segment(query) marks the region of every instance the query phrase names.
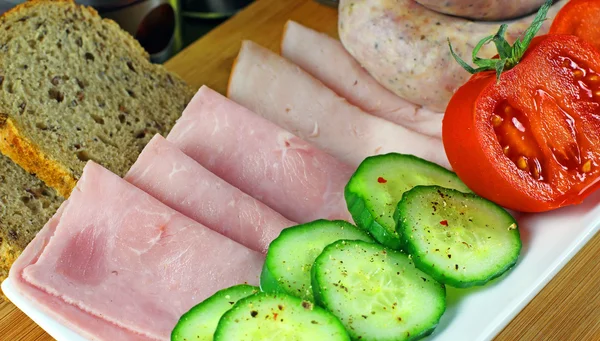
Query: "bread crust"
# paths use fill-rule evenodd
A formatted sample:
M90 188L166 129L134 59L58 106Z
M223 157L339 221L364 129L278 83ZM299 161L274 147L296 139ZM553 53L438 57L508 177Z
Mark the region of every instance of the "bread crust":
M50 211L54 212L54 204L60 204L64 198L68 198L78 179L78 170L72 165L60 160L60 155L55 153L41 142L36 140L35 135L30 134L29 125L19 120L19 113L24 114L8 102L0 102L0 153L11 159L16 165L45 183L49 187L57 192L61 197L53 195L46 199L52 203L49 208L45 205L43 215L37 217L39 221L47 219L42 217ZM26 16L37 16L50 6L59 6L58 10L63 11L69 15L72 10L79 19L83 15L83 20L91 20L95 23L97 18L115 36L124 44L123 49L136 60L150 62L150 57L138 41L125 31L115 22L109 19L102 19L95 9L80 5L71 0L31 0L15 7L0 16L0 28L10 25L14 22ZM11 223L3 222L0 215L0 282L6 277L11 266L22 251L32 232L36 232L43 227L36 221L29 224L27 237L23 237L19 240L12 238L9 229L19 232L25 228L18 220ZM159 79L166 75L173 86L171 92L165 91L165 95L174 95L173 91L184 92L188 102L196 90L184 84L179 76L168 71L161 65L154 65L154 68L145 68L147 73ZM3 183L8 191L23 186L13 181ZM19 212L26 220L31 219L26 212ZM22 200L15 194L14 200ZM0 87L5 79L1 78ZM19 208L10 208L16 212ZM3 295L0 291L0 302ZM12 63L7 58L6 63ZM62 110L56 107L52 110ZM23 193L27 193L24 188Z
M70 169L65 165L54 159L37 144L28 137L25 130L21 128L15 120L11 119L13 113L9 112L0 113L0 152L8 157L28 172L34 174L49 186L53 188L64 198L68 198L78 179L74 170ZM36 6L47 4L58 5L67 8L79 9L88 13L92 16L98 18L112 27L114 32L121 36L123 40L129 42L128 47L133 49L132 54L136 54L149 61L149 55L138 42L127 32L121 29L119 25L111 19L102 18L94 8L77 4L71 0L30 0L15 7L0 16L0 26L12 17L21 17L28 14L29 10L37 10ZM160 65L155 65L158 72L168 72L174 79L179 77L167 71ZM191 95L194 92L190 90Z
M56 161L51 159L43 153L39 147L22 134L13 121L5 115L0 115L5 117L4 122L0 117L0 152L11 159L29 173L35 174L50 187L54 188L63 198L68 198L77 181L73 176L72 172Z
M90 15L101 18L98 12L93 7L76 4L74 0L29 0L14 7L0 15L0 20L4 20L14 15L20 16L29 9L45 3L51 3L54 5L58 5L66 7L78 7L88 12ZM121 29L117 23L111 19L107 18L102 18L103 21L109 23L115 27L120 34L127 37L132 40L138 53L145 56L145 58L149 60L149 55L139 42L127 32Z
M10 118L10 113L0 113L0 152L11 159L28 172L34 174L43 181L50 187L54 188L63 198L68 198L77 181L71 172L59 163L45 155L39 147L22 134L15 124ZM61 5L66 7L77 6L73 0L29 0L12 8L4 13L0 17L0 21L6 20L12 16L22 16L27 10L42 4L51 2L55 5ZM85 6L79 6L94 16L99 16L98 12L91 7ZM147 52L138 44L140 53L148 56ZM12 264L12 261L7 259L6 264ZM103 19L112 22L116 25L111 19Z

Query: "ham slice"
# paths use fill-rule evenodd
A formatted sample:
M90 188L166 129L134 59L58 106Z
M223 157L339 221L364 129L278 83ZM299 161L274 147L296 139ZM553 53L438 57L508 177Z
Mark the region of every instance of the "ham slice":
M131 335L132 339L169 340L170 333L180 316L196 304L223 287L246 282L257 285L263 261L263 256L211 230L166 206L154 198L93 162L89 162L70 198L19 259L17 267L11 270L10 277L16 277L22 292L28 292L43 309L57 315L82 335L95 335L100 327L108 324L112 325L107 335L103 331L91 339L105 340L130 339L114 337L118 327L122 335ZM86 323L93 318L98 322Z
M90 340L146 341L150 339L117 326L105 320L97 318L72 305L67 304L58 297L50 295L44 291L33 286L24 280L22 275L23 271L27 266L36 262L53 235L55 231L67 201L65 201L61 207L40 232L36 236L33 241L29 243L27 247L11 267L9 277L19 294L35 304L46 314L58 322L77 332L82 336Z
M186 154L218 176L244 192L261 201L290 220L303 223L322 218L329 219L342 219L351 221L351 217L347 210L343 194L345 185L352 174L353 169L299 138L212 90L204 86L195 95L170 133L167 138Z
M420 134L401 126L368 114L352 105L294 64L274 53L250 41L244 41L230 78L228 93L230 98L296 135L313 143L320 148L352 166L357 166L365 158L372 155L393 152L411 154L439 164L445 167L450 168L440 139Z
M288 21L285 26L281 47L281 54L318 80L354 105L369 113L423 134L436 137L441 137L441 132L443 113L434 112L409 102L399 97L381 85L346 51L341 42L322 33L312 30L293 21Z
M156 135L143 150L138 159L125 177L126 180L158 199L165 204L204 225L254 250L265 253L271 241L277 237L282 229L296 224L288 220L261 202L244 193L207 170L160 135Z

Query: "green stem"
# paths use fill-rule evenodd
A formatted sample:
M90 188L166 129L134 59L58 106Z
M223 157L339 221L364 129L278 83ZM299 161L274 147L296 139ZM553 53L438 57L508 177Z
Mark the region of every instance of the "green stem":
M449 40L448 41L450 52L454 59L468 72L472 74L487 71L496 71L498 81L502 72L509 70L519 63L533 39L540 29L543 23L547 18L547 13L552 4L553 0L546 0L539 10L532 23L524 33L522 39L517 39L512 47L505 38L508 25L502 24L496 34L481 39L472 52L472 61L478 68L473 68L459 56L455 52ZM476 57L483 46L488 44L492 41L496 47L498 54L498 58L487 59Z

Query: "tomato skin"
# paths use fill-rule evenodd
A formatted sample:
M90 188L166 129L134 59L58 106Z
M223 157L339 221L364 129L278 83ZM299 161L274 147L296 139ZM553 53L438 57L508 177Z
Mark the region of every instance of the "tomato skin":
M496 77L495 72L483 72L475 75L455 93L448 105L443 121L442 132L444 148L453 169L465 184L477 194L505 207L525 212L538 212L545 211L555 208L550 198L545 198L537 193L512 182L510 178L514 172L508 163L498 163L497 159L505 157L500 149L483 139L480 126L486 123L478 122L475 113L475 106L482 90L495 83Z
M551 34L566 34L578 36L594 46L595 48L600 50L600 0L570 0L558 13L554 19L549 32Z
M476 193L505 207L524 212L540 212L578 203L600 186L600 173L596 169L600 163L600 119L592 114L600 114L600 104L590 101L583 103L574 102L576 85L568 83L564 74L555 73L557 50L591 63L596 71L600 71L600 53L588 44L573 36L554 35L535 38L520 64L502 74L500 82L496 82L495 72L484 72L476 74L454 94L447 108L443 122L442 135L445 150L453 170ZM568 106L571 115L581 115L584 128L577 126L578 130L585 131L587 137L581 144L582 155L590 158L594 171L582 175L561 166L547 146L548 141L563 141L560 126L554 133L551 127L532 127L535 132L534 146L551 181L538 181L518 168L517 164L505 155L491 121L493 111L501 101L509 101L534 123L538 124L551 117L545 112L536 112L532 91L538 86L542 89L551 88L557 94L555 100L561 103L570 100L575 104Z

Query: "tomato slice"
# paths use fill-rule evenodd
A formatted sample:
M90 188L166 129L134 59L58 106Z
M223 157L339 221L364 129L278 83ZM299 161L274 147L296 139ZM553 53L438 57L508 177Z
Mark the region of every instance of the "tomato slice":
M443 143L451 165L461 179L476 193L508 208L528 212L538 212L578 203L600 186L600 52L584 41L574 36L560 35L548 35L535 38L522 60L513 68L503 73L498 82L494 72L477 73L455 93L448 106L443 122Z
M600 50L600 0L570 0L558 13L552 23L549 33L554 34L567 34L577 36L585 40L596 48Z

